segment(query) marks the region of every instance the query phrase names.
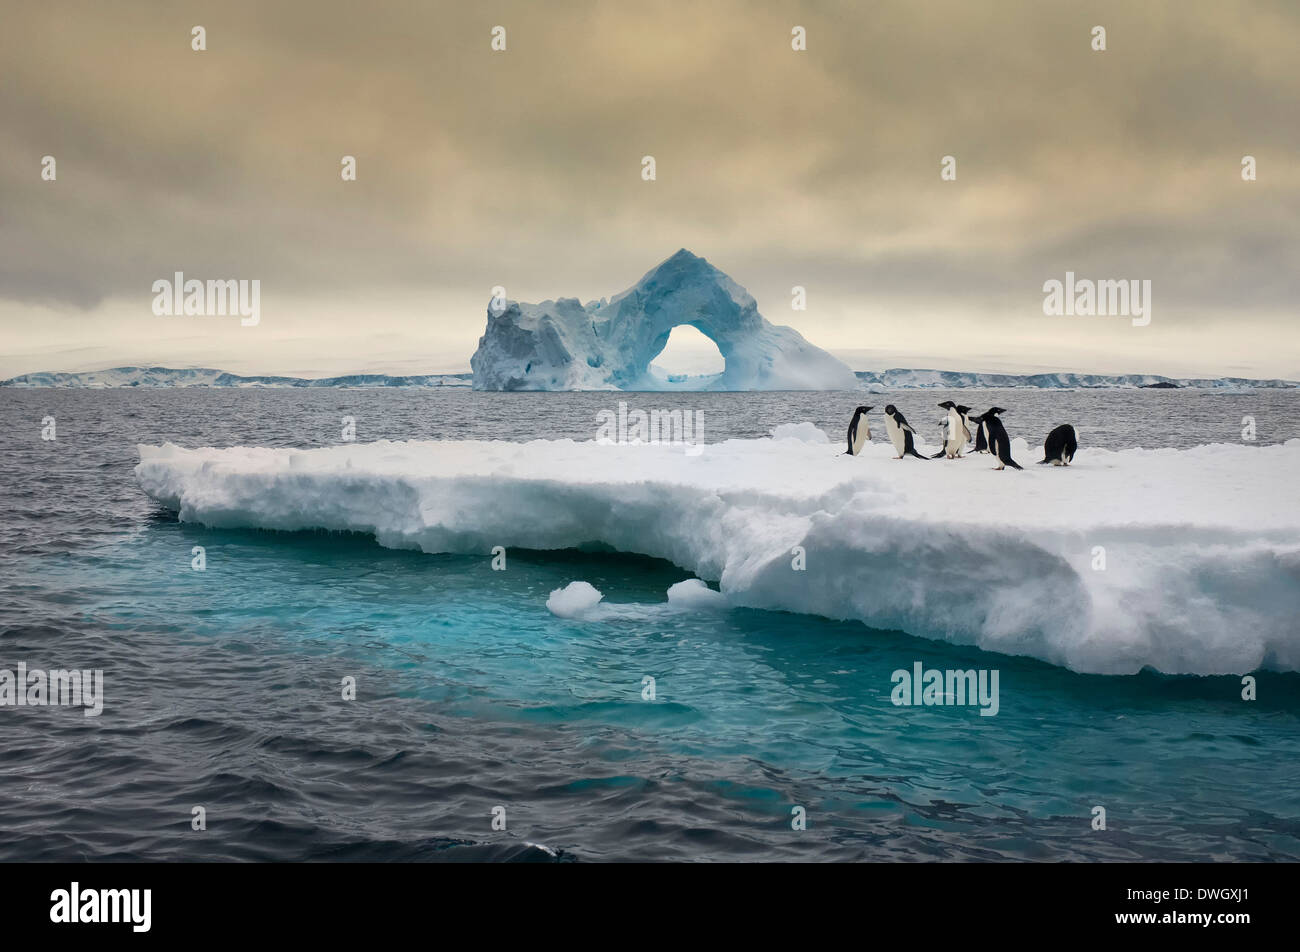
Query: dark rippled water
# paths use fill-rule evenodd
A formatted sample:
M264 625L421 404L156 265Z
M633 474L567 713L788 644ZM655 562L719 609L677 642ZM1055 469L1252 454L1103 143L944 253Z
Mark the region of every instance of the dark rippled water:
M1242 703L1237 678L1085 677L1043 664L815 618L751 611L626 617L614 624L561 620L545 610L546 594L574 579L588 580L615 602L657 603L686 574L664 562L605 553L511 553L508 572L491 572L488 559L388 551L361 536L215 531L179 523L135 488L135 444L318 446L338 440L341 416L355 417L359 439L594 437L596 410L617 407L617 395L377 391L0 391L0 419L9 438L0 466L0 668L103 668L104 713L52 707L0 707L0 859L772 860L777 859L1300 859L1300 675L1259 674L1259 701ZM1075 422L1083 446L1162 446L1240 440L1243 417L1253 417L1261 444L1291 438L1300 398L1292 393L962 391L958 402L1009 407L1007 429L1036 443L1053 423ZM895 394L621 394L633 406L704 409L707 440L761 436L778 423L813 420L838 439L854 404L896 402L914 423L938 418L939 391ZM918 661L935 668L999 668L1003 701L998 717L980 718L974 708L897 708L889 703L890 673ZM1091 830L1093 806L1106 806L1108 830ZM207 571L190 570L194 545L206 547ZM658 700L641 700L643 676L657 678ZM356 677L358 699L341 700L341 678ZM56 417L57 440L40 440L44 416ZM193 807L206 808L207 830L191 830ZM793 807L807 809L807 830L791 829ZM505 807L507 829L492 829L493 807Z

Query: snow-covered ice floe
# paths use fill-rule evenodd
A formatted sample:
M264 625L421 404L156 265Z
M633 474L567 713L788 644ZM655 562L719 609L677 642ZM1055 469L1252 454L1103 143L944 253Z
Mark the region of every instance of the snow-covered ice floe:
M806 613L1037 658L1084 672L1128 674L1148 665L1167 673L1243 673L1260 667L1300 671L1300 440L1269 446L1215 444L1188 449L1110 451L1084 446L1071 467L1032 466L1042 449L1012 443L1025 471L995 471L987 454L956 460L895 460L888 443L874 442L858 458L845 455L841 443L811 441L808 426L778 429L778 438L726 441L689 456L680 445L624 445L589 442L387 442L312 449L139 447L138 480L146 493L187 520L215 527L348 530L371 534L384 546L486 556L494 546L558 549L594 542L671 561L703 579L717 580L725 604ZM558 613L600 620L600 592L557 592Z

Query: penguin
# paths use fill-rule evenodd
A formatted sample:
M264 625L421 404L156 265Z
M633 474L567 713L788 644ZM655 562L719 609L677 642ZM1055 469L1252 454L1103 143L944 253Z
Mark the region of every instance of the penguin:
M998 418L998 414L1006 411L1001 408L993 407L980 416L971 418L982 424L980 428L987 433L989 451L999 459L999 465L994 469L1003 470L1007 464L1018 470L1023 468L1011 458L1010 440L1002 423Z
M864 445L871 440L871 434L869 426L869 421L866 415L872 408L871 406L858 406L855 411L847 431L847 448L846 455L859 455Z
M986 428L980 416L972 416L968 418L977 424L975 451L977 453L988 453L988 448L987 433Z
M929 457L932 459L943 457L947 454L947 447L952 430L949 415L945 414L940 420L938 424L941 448L939 452ZM945 404L937 404L942 408L946 409Z
M1040 460L1040 464L1050 463L1057 466L1068 466L1077 451L1077 438L1074 428L1068 424L1063 424L1054 428L1048 435L1044 443L1044 459Z
M972 438L971 431L971 423L969 415L971 408L967 406L958 405L956 408L961 417L965 432L965 440L968 445Z
M903 416L892 403L885 407L886 431L898 455L897 459L901 459L908 454L920 459L927 459L915 449L914 440L914 431Z
M946 455L948 459L960 458L962 450L969 441L969 433L963 415L955 404L951 401L945 401L937 405L949 412L944 424L944 447L939 453L932 455L932 459L941 457Z

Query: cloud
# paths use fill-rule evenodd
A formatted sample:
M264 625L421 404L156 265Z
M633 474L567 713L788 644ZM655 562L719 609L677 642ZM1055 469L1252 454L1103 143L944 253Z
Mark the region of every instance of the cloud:
M1005 3L675 2L458 5L235 1L221 4L22 4L5 16L0 148L0 299L122 319L134 299L147 308L151 281L180 269L195 276L258 278L281 314L333 293L382 300L424 292L478 299L499 283L514 297L597 296L618 291L679 246L690 246L750 286L765 313L830 348L870 345L828 314L903 302L962 315L1015 346L1016 320L1041 304L1041 282L1066 271L1151 279L1167 317L1205 330L1223 316L1293 342L1300 238L1299 74L1294 68L1300 9L1283 2ZM484 319L479 309L421 315L441 336L460 335L469 354ZM781 311L793 282L836 307L795 320ZM1240 181L1242 155L1258 157L1259 182ZM340 181L341 156L357 156L359 181ZM40 181L40 156L57 157L58 182ZM957 156L958 181L940 182L939 160ZM807 27L809 51L790 51L790 28ZM1092 25L1107 26L1107 52L1089 49ZM507 27L508 52L492 53L489 30ZM658 181L640 181L643 154L657 157ZM148 336L149 323L126 317L122 335ZM206 27L208 50L190 50L192 25ZM72 316L50 322L50 336L72 333Z

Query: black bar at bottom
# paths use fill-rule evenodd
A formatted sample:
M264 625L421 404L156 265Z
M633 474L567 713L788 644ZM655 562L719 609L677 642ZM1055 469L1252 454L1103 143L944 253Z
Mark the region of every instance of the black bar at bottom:
M1187 938L1195 934L1223 941L1284 927L1290 917L1282 908L1295 869L1286 865L1099 864L1083 865L975 864L891 865L628 865L564 864L542 868L448 865L14 864L0 866L0 904L7 937L149 939L323 939L398 937L422 926L452 942L449 928L563 934L602 941L642 936L638 941L681 940L688 922L701 921L735 935L775 928L826 930L844 928L866 939L895 936L926 942L966 938L1033 939L1098 935Z

